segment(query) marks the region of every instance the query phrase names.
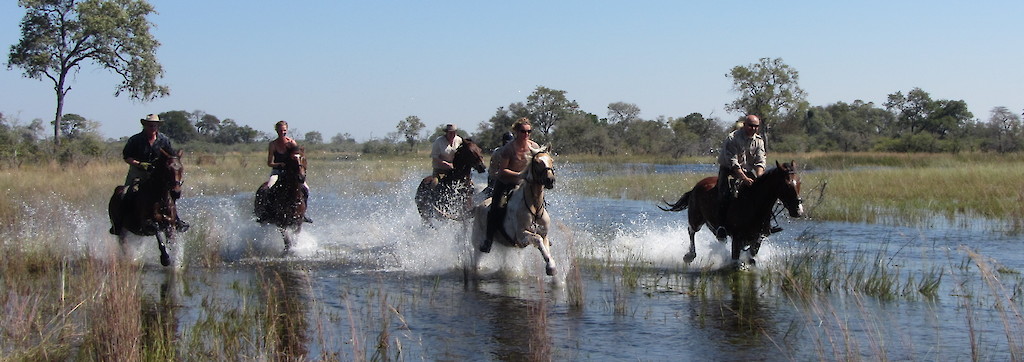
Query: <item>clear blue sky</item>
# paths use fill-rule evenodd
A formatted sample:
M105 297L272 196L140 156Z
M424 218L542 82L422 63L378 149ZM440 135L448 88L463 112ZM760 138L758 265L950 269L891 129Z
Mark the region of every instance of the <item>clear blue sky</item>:
M801 85L813 106L861 100L883 104L888 94L920 87L936 99L965 100L977 119L988 120L991 108L1002 105L1019 114L1024 108L1024 30L1021 19L1024 1L698 1L515 1L227 1L155 0L154 34L162 43L157 55L167 74L160 82L170 87L171 95L146 104L112 95L119 80L112 74L88 63L76 76L64 110L101 123L103 136L116 138L140 131L138 120L147 114L173 110L200 110L271 134L276 120L288 120L295 135L318 130L326 139L347 132L360 141L387 136L404 117L417 115L431 128L453 122L472 133L500 107L524 100L538 85L565 91L585 111L605 117L608 103L621 101L639 105L642 118L681 117L693 112L729 120L740 115L727 113L723 105L736 98L726 74L733 66L755 64L760 57L780 58L799 72ZM56 102L51 82L22 78L20 68L6 69L7 52L19 39L23 10L13 0L0 3L0 44L4 49L0 74L0 112L24 125L34 119L52 120Z

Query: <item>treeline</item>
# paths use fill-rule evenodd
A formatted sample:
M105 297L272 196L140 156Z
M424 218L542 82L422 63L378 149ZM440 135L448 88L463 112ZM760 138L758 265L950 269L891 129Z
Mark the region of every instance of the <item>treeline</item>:
M582 110L564 91L538 86L526 99L498 108L493 116L477 124L471 134L472 124L460 124L460 135L473 139L486 149L497 147L503 134L516 119L527 116L534 124L533 139L563 154L695 156L715 152L728 131L746 114L757 114L762 120L761 131L771 152L853 152L870 151L893 152L989 152L1007 153L1024 151L1024 128L1020 114L1002 106L993 108L985 119L976 118L963 100L932 99L927 92L919 88L889 94L885 103L880 105L859 100L811 107L798 83L798 73L779 59L762 58L758 63L734 67L726 76L733 78L733 89L739 96L724 108L737 115L734 119L721 119L694 113L679 117L659 116L653 119L642 119L640 107L632 103L613 102L600 115ZM85 162L94 157L117 157L125 139L103 141L97 132L99 123L76 114L66 114L55 131L65 142L55 145L47 144L41 119L23 126L0 115L0 158L9 166L40 160L55 160L61 162ZM158 114L164 123L161 128L178 146L201 152L220 152L230 150L264 151L266 142L276 136L204 112L175 110ZM381 154L424 152L434 138L442 134L443 121L428 131L425 122L413 115L398 121L394 131L383 138L358 143L347 133L336 135L327 140L317 131L291 135L311 150Z

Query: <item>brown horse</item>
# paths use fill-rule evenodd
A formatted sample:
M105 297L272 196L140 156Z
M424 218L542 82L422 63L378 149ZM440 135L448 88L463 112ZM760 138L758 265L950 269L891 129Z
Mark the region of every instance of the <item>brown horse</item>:
M551 218L547 212L544 189L553 189L555 181L554 160L544 149L530 151L533 155L525 173L524 181L512 192L508 199L506 215L498 232L494 236L494 241L510 247L524 248L531 245L537 246L546 264L546 275L555 275L556 269L550 250L551 244L547 237ZM485 237L491 200L489 197L474 208L475 218L470 243L474 250L474 268L476 268L481 254L478 250Z
M773 207L780 199L791 217L801 217L803 213L802 201L799 197L801 182L796 170L795 162L780 164L776 161L776 167L755 180L753 184L740 190L737 199L732 201L726 215L726 220L720 220L719 205L719 193L716 186L718 177L708 177L701 180L674 204L665 203L668 208L658 206L664 211L678 211L689 209L688 219L689 223L688 231L690 240L689 251L684 257L685 263L690 263L696 257L694 235L706 223L712 231L724 225L732 241L732 251L731 255L734 267L743 267L739 260L742 250L749 247L751 265L764 237L770 234L769 226L773 213Z
M111 232L117 235L123 252L125 240L129 232L142 236L156 236L161 254L161 264L168 267L171 263L166 244L174 240L178 217L176 207L176 200L180 198L184 169L181 162L181 150L175 156L161 150L162 156L155 162L149 178L131 186L116 186L108 206L108 212L112 225Z
M425 224L430 225L432 219L464 220L472 206L472 198L474 190L471 174L472 169L482 174L486 169L483 160L482 152L479 146L470 139L465 139L453 156L453 170L448 174L440 178L433 176L425 177L417 188L415 199L418 211Z
M273 224L278 227L284 240L284 253L288 253L292 245L291 234L300 232L302 225L305 221L305 213L307 208L308 192L304 186L306 178L307 160L302 147L290 147L287 152L289 156L286 160L284 170L274 185L268 188L264 182L256 192L254 204L254 212L257 222L264 224Z

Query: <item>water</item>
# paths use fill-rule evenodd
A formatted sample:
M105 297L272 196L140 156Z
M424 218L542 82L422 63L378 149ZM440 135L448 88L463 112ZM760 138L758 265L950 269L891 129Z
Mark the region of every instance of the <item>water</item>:
M1005 270L1024 270L1024 255L1011 252L1021 239L992 232L983 223L938 221L921 228L781 219L785 231L774 235L760 250L758 269L750 272L704 272L725 267L730 250L705 230L697 234L698 257L691 266L683 263L687 239L685 213L662 212L649 202L571 196L560 192L558 187L594 172L564 167L554 190L548 192L549 211L555 224L550 233L558 274L547 278L538 250L497 247L482 260L479 281L467 280L463 272L468 259L467 230L459 223L446 223L433 230L422 226L412 198L419 177L411 175L400 183L372 185L381 192L362 194L367 185L353 185L353 177L325 177L319 184L311 170L312 190L308 213L316 223L304 225L291 255L281 258L282 239L274 227L256 225L251 219L252 195L202 196L200 190L189 190L178 206L196 233L206 233L212 243L179 253L187 265L179 270L160 268L152 239L135 240L134 256L147 264L143 284L148 302L179 335L195 334L203 320L230 315L230 310L252 303L270 303L289 312L285 327L268 349L317 358L332 356L348 360L358 356L394 359L462 360L521 360L541 357L559 360L659 360L970 359L974 345L985 360L1013 359L1003 321L1018 323L1019 317L1004 317L997 307L1020 309L1019 300L1006 304L987 294L983 282L965 280L963 269L973 269L961 245L993 258ZM783 292L762 277L789 255L809 251L808 235L847 256L868 255L867 260L897 269L901 279L939 269L945 273L937 298L916 297L887 300L841 290L817 294L808 301ZM80 222L95 238L89 247L100 249L116 246L104 220L98 217ZM592 266L580 269L583 298L574 306L570 253L586 260ZM280 283L281 295L271 302L251 292L259 283ZM689 168L667 169L632 165L630 172L695 172ZM210 250L217 262L203 268L195 249ZM1004 276L1008 295L1014 295L1014 274ZM623 271L630 268L641 269L637 276ZM378 350L381 338L389 347ZM1011 342L1024 345L1015 334Z

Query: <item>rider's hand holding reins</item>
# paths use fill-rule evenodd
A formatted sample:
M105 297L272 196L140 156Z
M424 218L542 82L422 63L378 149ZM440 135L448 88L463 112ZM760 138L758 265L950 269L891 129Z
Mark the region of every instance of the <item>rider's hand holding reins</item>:
M151 163L147 162L139 162L137 166L141 169L145 171L150 171L153 167Z

